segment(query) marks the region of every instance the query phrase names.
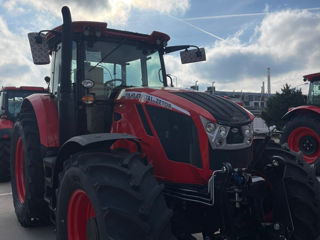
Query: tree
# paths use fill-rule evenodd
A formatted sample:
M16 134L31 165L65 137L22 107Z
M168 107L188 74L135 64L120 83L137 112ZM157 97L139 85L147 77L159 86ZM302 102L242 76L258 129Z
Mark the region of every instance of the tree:
M282 128L285 122L281 119L283 115L287 112L289 108L298 106L303 105L306 103L306 99L304 95L302 93L301 89L291 88L289 84L285 84L281 90L281 93L276 92L276 94L268 99L267 103L267 107L265 109L262 113L261 116L265 121L268 126L276 125L278 129Z

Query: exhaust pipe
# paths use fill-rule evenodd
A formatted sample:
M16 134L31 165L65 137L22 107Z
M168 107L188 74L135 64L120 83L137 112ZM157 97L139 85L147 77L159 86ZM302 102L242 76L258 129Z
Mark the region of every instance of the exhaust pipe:
M59 142L60 146L66 141L72 137L76 135L76 120L76 115L74 99L72 92L71 85L71 71L72 49L72 22L70 10L67 6L64 6L61 11L62 11L63 22L62 29L62 41L61 66L60 89L58 95L58 102L59 124Z

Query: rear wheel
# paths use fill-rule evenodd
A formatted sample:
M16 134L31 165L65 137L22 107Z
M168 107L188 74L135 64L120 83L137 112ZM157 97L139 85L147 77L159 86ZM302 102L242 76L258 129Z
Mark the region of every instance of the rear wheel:
M283 177L284 185L286 189L287 200L291 214L294 230L290 239L297 240L302 240L306 239L315 240L320 234L320 185L315 176L314 172L304 161L301 156L297 154L279 147L279 145L274 144L266 148L261 163L275 163L275 167L278 161L285 163L285 171ZM267 177L267 181L271 186L272 203L274 207L279 203L275 196L279 196L279 191L275 190L281 182L283 180L275 177L278 176L272 173L277 170L269 165L260 165L261 167L257 170ZM279 215L285 214L283 212L273 213ZM274 239L271 236L270 239Z
M281 143L287 143L289 148L294 151L297 152L301 151L303 154L303 160L309 164L315 163L320 155L320 117L313 115L299 115L286 123L283 134L281 139Z
M17 218L22 226L27 227L41 225L45 225L49 223L49 209L44 199L44 180L42 163L40 155L40 143L38 130L35 116L33 112L29 113L21 113L21 117L14 125L12 137L12 146L10 154L11 181L13 201Z
M166 203L162 194L162 188L153 177L150 166L144 165L142 160L138 155L125 153L82 152L73 156L66 162L63 175L61 175L57 206L57 239L77 240L96 239L113 239L117 240L142 239L154 239L163 240L167 239L171 240L175 239L171 232L170 225L171 211L167 208Z
M4 182L10 180L10 144L9 140L1 140L0 143L0 182Z

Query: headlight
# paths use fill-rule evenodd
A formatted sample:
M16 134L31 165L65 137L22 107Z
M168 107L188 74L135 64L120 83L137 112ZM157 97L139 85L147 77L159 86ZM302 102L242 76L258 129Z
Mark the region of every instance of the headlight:
M227 133L227 131L225 127L221 126L219 130L219 133L221 137L225 137Z
M209 133L213 133L213 132L215 129L215 124L211 122L208 122L206 125L206 131Z
M216 139L215 144L218 148L219 147L223 145L224 143L224 139L221 137L220 137Z
M252 133L251 124L250 125L246 125L242 127L243 133L245 137L251 137Z

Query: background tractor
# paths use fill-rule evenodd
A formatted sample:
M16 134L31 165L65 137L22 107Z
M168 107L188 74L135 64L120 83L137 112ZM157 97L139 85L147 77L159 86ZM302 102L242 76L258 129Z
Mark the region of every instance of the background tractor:
M35 94L24 99L19 119L14 126L11 155L12 188L14 207L19 222L26 227L55 222L58 240L113 239L117 240L138 239L178 240L193 239L191 234L202 232L205 239L314 239L320 234L320 191L319 184L309 166L296 154L263 140L253 143L252 115L242 107L224 98L199 92L173 88L167 76L163 55L180 50L182 64L205 60L204 49L189 45L166 47L170 36L156 31L149 35L111 29L104 23L90 22L72 22L68 7L63 7L62 12L64 21L62 26L49 31L28 34L35 64L49 63L51 53L52 72L48 94Z
M281 140L282 143L287 143L289 148L296 152L302 152L304 160L309 164L315 165L317 175L320 175L320 129L320 73L315 73L304 76L304 81L310 81L309 92L307 100L307 105L291 108L289 110L283 117L286 122Z
M21 105L23 98L24 98L36 92L44 93L44 89L40 87L31 87L23 86L21 87L2 87L2 90L0 92L0 106L1 110L0 115L0 182L6 181L10 179L10 158L9 154L10 150L10 143L12 128L15 121L20 110Z

